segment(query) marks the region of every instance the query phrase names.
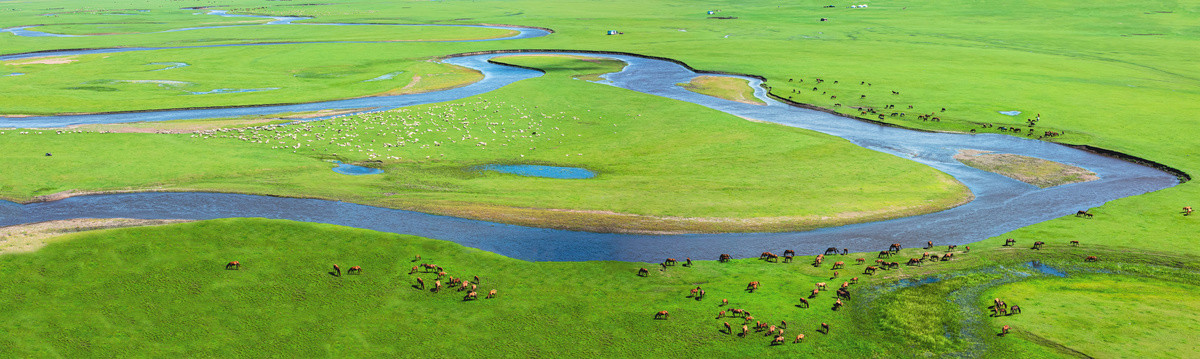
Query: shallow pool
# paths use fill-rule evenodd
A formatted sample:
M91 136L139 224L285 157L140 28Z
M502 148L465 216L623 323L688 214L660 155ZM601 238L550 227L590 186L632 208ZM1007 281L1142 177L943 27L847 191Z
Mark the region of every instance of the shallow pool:
M347 175L365 175L380 174L384 172L382 169L373 168L361 166L346 164L339 161L334 161L332 162L339 165L332 169L335 172Z
M476 170L487 171L493 171L503 173L514 174L524 176L563 179L587 179L595 177L596 173L587 169L571 167L563 167L536 165L498 165L493 164L475 167Z

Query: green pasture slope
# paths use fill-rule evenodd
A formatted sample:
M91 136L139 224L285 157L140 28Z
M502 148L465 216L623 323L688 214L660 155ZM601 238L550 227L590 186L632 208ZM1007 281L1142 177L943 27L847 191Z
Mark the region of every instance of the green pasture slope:
M817 355L874 356L962 355L999 357L1136 356L1182 357L1194 353L1195 328L1186 293L1197 285L1196 216L1182 217L1178 210L1200 196L1200 188L1191 182L1169 189L1115 201L1093 209L1094 220L1069 217L1034 225L979 243L966 259L902 271L904 276L940 275L942 281L908 288L888 289L901 276L891 272L862 285L844 312L788 307L812 282L829 274L801 264L771 267L746 259L724 267L710 262L632 282L632 263L523 263L438 242L415 241L426 258L465 272L509 278L498 299L459 304L458 295L405 291L408 259L416 244L384 244L400 237L325 226L229 221L85 234L33 254L0 256L0 265L16 283L0 316L14 327L0 351L40 356L122 353L227 355L246 343L310 335L266 350L281 355L402 355L413 346L448 355L494 350L508 356L579 354L633 356L708 353L730 356L790 350ZM678 59L698 69L764 75L775 96L866 117L856 108L893 105L907 116L885 117L883 121L922 129L991 132L1015 126L1028 133L1027 120L1040 113L1032 138L1050 130L1064 134L1048 140L1098 146L1157 161L1192 174L1200 167L1195 152L1200 83L1197 1L1078 2L1074 1L897 1L855 9L812 1L775 2L493 1L381 2L362 0L303 6L286 2L230 1L224 9L247 13L317 16L312 22L508 24L553 28L554 35L538 39L471 43L312 44L128 54L61 64L0 65L0 73L29 72L24 77L0 77L4 114L103 111L309 101L371 95L403 88L416 75L449 71L424 60L458 52L528 48L624 51ZM150 2L29 1L0 3L2 26L38 24L67 33L126 33L255 20L192 15L179 7L212 5L198 1ZM220 149L234 168L319 167L312 155L233 140L191 141L181 136L89 134L88 143L70 143L77 150L116 142L163 144L152 148ZM6 53L89 47L240 43L270 40L274 33L212 31L33 40L0 33L0 47ZM810 342L769 349L765 337L729 338L711 317L716 301L683 299L694 282L772 320L788 318ZM336 177L352 189L320 194L304 184L330 179L290 174L264 184L249 174L191 187L211 190L292 192L307 196L350 198L371 180ZM83 188L96 170L79 170L52 186L37 178L3 176L9 199ZM181 96L157 85L101 82L114 80L187 80L205 89L270 87L285 82L288 88L244 94ZM372 27L357 38L384 40L503 36L500 31L413 33ZM369 274L333 282L320 274L331 261L357 261ZM1012 274L1033 258L1069 270L1067 279ZM989 319L984 309L993 296L1024 306L1026 314ZM438 185L459 184L436 162L391 160L379 165L431 168ZM774 273L777 296L756 297L737 291L752 279L770 283ZM101 181L97 188L145 187L163 180L151 177ZM248 264L241 272L199 272L192 268L217 268L233 254ZM564 96L531 82L505 96ZM616 120L630 102L616 101L587 108ZM30 138L0 136L2 147L42 151ZM192 67L145 74L148 62L188 61ZM591 84L547 76L542 84L581 88ZM97 281L124 283L83 293L73 287ZM314 29L297 29L288 39L323 39ZM884 161L862 152L850 156L875 168ZM829 337L812 332L820 320L835 326ZM461 306L494 303L509 307L463 311ZM360 82L403 70L394 82ZM656 310L671 310L670 321L649 320ZM129 97L104 90L92 91L65 87L115 87ZM123 160L134 173L145 167L128 154ZM1052 243L1041 252L1027 249L1035 239ZM111 307L92 303L98 292L113 300ZM123 9L150 9L135 15L104 15ZM1005 323L1015 329L1007 338L993 335ZM1000 248L1006 236L1018 239L1018 248ZM236 232L244 242L211 241ZM121 78L100 72L117 70L104 61L123 66ZM366 154L337 152L348 159L366 159ZM933 114L941 121L919 121L917 114ZM1082 264L1085 255L1099 255L1099 263ZM287 251L287 265L269 265ZM51 292L47 302L25 299ZM708 116L688 106L686 116ZM374 285L348 288L354 279ZM581 106L563 114L583 117ZM360 239L382 247L347 244ZM996 112L1022 110L1017 117Z
M1161 265L1141 252L1109 257L1098 263L1081 262L1091 243L1076 248L1055 241L1041 251L997 246L999 242L979 243L968 253L956 249L956 259L864 275L851 256L831 256L822 267L811 266L812 256L777 264L746 258L727 263L705 260L661 271L653 264L619 262L525 262L441 241L326 225L259 219L228 219L164 226L75 233L33 253L0 255L0 268L9 284L0 288L0 304L17 310L0 311L0 324L9 329L0 340L0 351L11 357L214 356L362 357L367 356L485 356L510 357L590 355L608 357L775 355L869 357L965 356L970 357L1071 357L1069 350L1020 340L1046 327L1042 341L1056 340L1095 357L1161 356L1178 358L1194 352L1195 315L1169 301L1182 300L1197 283L1195 255L1183 269ZM772 347L767 333L751 331L745 338L723 332L724 321L741 327L742 318L715 318L720 310L747 309L756 321L787 322L787 344ZM479 275L477 301L463 301L465 293L449 288L433 293L434 273L408 274L412 266L424 263L441 265L449 276L470 280ZM1054 325L1060 317L1073 323L1124 321L1131 314L1150 327L1110 326L1066 332ZM988 318L985 308L993 295L1024 308L1022 315ZM1126 332L1174 327L1180 332L1156 335L1150 352ZM1070 273L1063 279L1042 275L1022 263L1036 259ZM833 311L834 287L857 276L844 307ZM363 267L363 275L330 276L331 265ZM1131 288L1137 292L1086 300L1090 284L1095 292ZM796 307L820 281L831 287L809 300L809 308ZM1076 289L1047 298L1034 293L1063 286ZM831 278L833 259L848 262L838 278ZM996 336L1001 322L1018 328L1007 337ZM941 281L910 287L904 283L933 276ZM240 271L223 270L231 259L242 263ZM700 286L707 296L689 299L691 289ZM743 291L749 281L762 282L757 292ZM920 256L921 249L907 249L896 257ZM1098 281L1085 273L1112 270ZM652 319L661 309L670 312L669 320ZM635 275L641 266L652 269L645 279ZM818 332L821 322L831 326L829 335ZM1089 344L1098 339L1108 342L1102 349ZM806 335L803 343L792 344L797 333ZM427 290L416 288L418 277L426 281ZM1101 338L1088 337L1089 330L1104 334ZM481 298L496 288L497 298Z
M225 191L334 199L546 227L624 231L745 231L807 228L932 212L960 203L969 195L964 187L945 174L914 163L858 147L838 138L788 127L750 122L702 107L579 80L575 76L619 70L624 64L555 57L513 56L500 60L547 69L548 75L514 84L489 94L447 103L282 127L273 126L196 134L104 134L49 131L0 131L0 140L15 152L15 169L0 189L5 197L25 201L69 190L100 191L150 189ZM471 168L492 163L561 165L587 168L600 173L596 179L558 180L479 172ZM385 169L383 176L346 176L329 171L331 158ZM576 209L592 211L563 212L543 209ZM827 161L809 161L817 154Z

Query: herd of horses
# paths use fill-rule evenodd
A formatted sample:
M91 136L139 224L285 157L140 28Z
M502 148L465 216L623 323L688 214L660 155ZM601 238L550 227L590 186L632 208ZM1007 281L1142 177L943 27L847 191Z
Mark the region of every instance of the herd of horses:
M739 337L747 337L752 329L756 332L766 332L766 336L772 337L771 345L779 345L785 342L784 334L788 324L784 320L777 326L764 321L757 320L745 309L736 308L717 312L716 320L729 317L744 319ZM886 250L880 251L875 265L865 266L862 274L873 275L880 269L885 270L899 268L900 263L883 260L899 253L903 246L895 242ZM920 266L927 261L948 261L953 259L958 245L948 245L944 254L926 252L920 257L909 258L907 266ZM851 299L850 286L859 280L855 277L842 283L837 291L831 310L838 311L846 304L842 301ZM989 308L993 312L992 316L1006 316L1021 313L1021 308L1016 305L1010 306L997 297ZM849 255L849 249L830 247L823 253L816 256L812 264L815 268L822 266L826 255ZM827 290L827 282L815 283L815 287L807 298L799 298L798 308L810 308L809 300L817 297L821 291ZM765 262L778 263L780 256L770 252L762 252L758 259ZM830 279L838 278L837 269L845 269L845 261L835 261L829 268L835 272ZM745 291L751 293L757 292L761 284L758 280L747 283ZM690 298L700 299L704 297L704 290L697 287L691 290ZM797 253L793 250L783 251L784 263L789 263ZM660 311L655 314L655 320L668 320L670 315L667 311ZM734 258L728 254L721 254L718 258L718 263L728 263ZM734 335L734 326L725 321L723 333ZM1039 250L1045 245L1045 241L1035 241L1031 249ZM666 266L675 264L677 260L669 258L662 263L665 272ZM829 328L828 323L821 323L820 333L828 334ZM649 270L641 267L638 271L638 276L644 277L649 275ZM1099 257L1091 255L1085 257L1084 262L1097 262ZM1003 246L1016 246L1016 239L1008 238ZM792 343L804 342L805 334L798 334ZM866 258L856 258L855 264L866 265ZM723 299L718 306L723 307L730 305L728 299ZM1006 335L1011 327L1004 325L1000 335ZM923 249L933 249L934 245L932 241L928 241ZM965 246L958 254L970 253L970 246ZM1070 240L1070 246L1076 246L1080 244L1078 240ZM692 262L689 257L685 266L691 266ZM1185 207L1185 215L1190 213L1190 207ZM1091 214L1086 211L1080 211L1090 218Z
M419 269L423 269L425 273L434 273L436 278L431 292L437 293L441 292L443 286L440 279L448 276L442 267L434 264L423 263L417 266L413 266L408 274L412 275L417 274ZM469 301L477 299L477 284L458 278L450 276L447 285L452 286L458 285L458 291L467 291L466 295L463 297L463 301ZM229 261L224 268L227 270L241 270L241 263L238 261ZM345 272L349 275L361 275L363 270L361 266L352 266ZM340 265L334 264L333 269L329 274L339 277L343 274ZM426 289L424 279L417 277L416 280L417 284L412 287L422 290ZM497 290L492 288L486 295L485 299L495 298ZM480 279L477 274L473 279L475 283L479 283ZM419 261L421 257L418 254L413 261Z

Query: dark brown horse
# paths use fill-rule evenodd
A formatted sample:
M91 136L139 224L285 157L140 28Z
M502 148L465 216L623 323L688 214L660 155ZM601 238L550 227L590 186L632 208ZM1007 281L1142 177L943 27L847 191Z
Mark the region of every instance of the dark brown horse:
M347 274L361 274L362 270L361 266L352 266L347 272Z
M239 270L240 268L240 263L237 261L231 261L230 263L229 261L225 267L226 270L231 270L229 269L235 270Z
M664 320L669 319L669 315L668 311L660 311L655 314L655 319L660 319Z

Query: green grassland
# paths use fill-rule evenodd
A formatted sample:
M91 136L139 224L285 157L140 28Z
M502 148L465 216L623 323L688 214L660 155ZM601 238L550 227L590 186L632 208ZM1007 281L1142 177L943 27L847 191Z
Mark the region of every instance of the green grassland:
M485 95L447 103L292 125L204 131L196 134L103 134L73 131L5 131L0 140L13 154L15 170L0 192L9 199L26 200L66 191L157 190L209 190L333 199L536 226L611 231L682 231L697 232L794 230L925 213L953 206L969 198L968 190L947 175L919 164L854 146L842 139L779 125L755 123L694 105L573 79L579 75L618 71L624 64L545 56L509 56L500 60L547 70L546 76L519 82ZM589 168L600 175L587 180L555 180L475 171L474 167L491 163L556 165ZM385 175L345 176L327 170L331 158L385 169ZM619 109L606 105L613 102L628 104ZM805 161L814 155L826 161ZM109 151L119 152L111 156L96 155ZM164 154L156 148L175 149Z
M715 76L699 76L684 84L679 84L683 87L691 91L711 96L740 102L765 105L766 103L758 99L754 95L754 89L750 87L748 80L736 78Z
M819 267L809 265L813 257L798 257L796 262L775 264L748 258L727 263L706 260L661 271L654 267L645 279L634 275L640 263L606 262L525 262L441 241L326 225L257 219L228 219L162 226L85 232L56 239L37 252L1 255L0 266L10 284L0 288L0 303L18 311L0 311L0 320L11 333L0 339L0 351L10 356L274 356L425 356L486 355L499 357L589 355L610 357L702 355L878 356L1067 357L1062 348L1104 348L1104 354L1122 358L1141 353L1163 357L1189 348L1185 337L1194 331L1195 317L1166 304L1184 296L1198 283L1195 273L1194 255L1185 269L1154 265L1153 257L1131 252L1096 263L1081 262L1091 243L1075 248L1056 241L1041 251L979 243L969 252L955 251L958 259L864 275L850 255L830 258L849 262L839 278L831 278L830 261ZM1059 320L1112 322L1129 316L1134 307L1154 324L1136 330L1165 342L1154 346L1126 345L1133 337L1106 344L1100 342L1133 328L1117 326L1085 327L1066 333L1047 324ZM748 309L757 321L788 322L786 345L772 346L766 333L753 331L745 338L723 332L723 321L740 326L741 318L716 318L718 310ZM439 294L414 287L419 276L432 288L434 273L408 274L410 267L423 263L437 263L451 276L478 280L480 300L462 301L465 293L447 287ZM994 295L1024 307L1022 315L990 319L983 309ZM1070 278L1049 278L1020 264L1035 259L1072 273ZM833 287L858 276L843 309L833 311ZM362 275L330 276L331 264L364 267ZM809 308L796 307L819 281L832 286L811 299ZM1039 333L1046 347L1021 339L1024 332ZM1017 328L1009 337L996 336L1000 322ZM689 298L689 290L698 286L707 292L703 299ZM234 259L243 264L239 271L224 271L224 264ZM907 284L932 275L942 280L922 285ZM758 292L743 291L750 280L763 283ZM1112 270L1100 282L1086 272ZM652 319L660 309L672 313L668 320ZM896 257L920 256L921 249L909 249ZM830 324L830 334L817 332L821 322ZM806 334L805 343L791 344L796 334ZM1129 288L1145 294L1108 294ZM496 299L481 298L490 289L497 289ZM1063 299L1078 305L1063 309Z
M11 331L0 342L6 356L239 356L252 348L262 356L368 356L441 355L555 356L772 355L870 357L964 356L968 357L1185 356L1194 351L1194 302L1200 247L1193 245L1198 217L1178 213L1200 195L1200 187L1192 183L1103 204L1091 219L1064 217L976 243L956 260L864 277L843 311L830 311L831 293L821 293L810 310L793 307L815 281L830 281L828 265L782 264L701 262L636 279L637 262L528 263L432 240L326 226L257 220L226 220L72 235L36 253L0 255L6 280L0 318ZM698 69L761 75L775 96L873 119L882 111L886 123L931 130L998 132L1000 127L1018 127L1020 137L1039 138L1045 130L1064 133L1044 140L1093 145L1147 158L1194 174L1200 166L1194 152L1200 96L1197 1L1074 2L1070 1L898 1L855 10L807 0L784 3L583 1L353 1L304 6L283 2L231 1L224 9L242 13L316 16L311 22L510 24L552 28L555 34L537 39L468 43L299 44L81 56L78 62L53 65L0 65L0 73L29 72L28 76L0 77L5 115L300 102L374 95L402 89L413 77L452 71L425 60L459 52L524 48L623 51L678 59ZM890 208L955 191L930 170L805 131L743 122L706 110L571 79L578 71L551 74L475 98L392 113L312 124L325 141L274 143L276 135L302 128L244 129L239 135L55 134L0 135L9 162L0 190L5 198L20 199L72 190L196 189L320 197L494 219L526 214L517 205L677 216L701 215L757 217L864 208ZM3 53L98 47L249 43L285 39L277 30L150 33L171 28L266 21L198 15L178 7L210 5L196 1L144 2L25 1L0 3L2 26L45 24L46 31L128 34L79 38L23 38L0 33ZM467 132L442 122L451 106L505 113L496 141L519 125L546 131L536 145L425 146L379 128L402 117L421 121L422 134L457 137ZM480 275L501 297L464 303L459 292L435 294L409 288L409 257L417 253L457 275ZM760 333L745 339L724 334L713 316L721 297L767 321L788 320L808 342L772 348ZM467 166L493 162L583 166L601 173L584 184L464 171ZM885 172L910 176L860 184L820 177L779 197L783 161L814 173L838 159L849 177ZM362 27L354 39L375 41L503 36L500 31ZM180 96L153 84L87 82L115 80L176 80L208 89L282 87L255 93ZM350 177L333 174L321 160L335 158L387 169L383 176ZM678 175L698 168L707 174L744 181L739 186L709 187ZM1021 315L989 319L985 307L996 296L1025 308ZM323 274L332 263L365 266L366 275L336 278ZM291 27L286 38L322 42L324 27ZM1023 266L1033 259L1066 271L1070 278L1049 278ZM660 228L673 224L594 214L612 224ZM150 73L149 62L188 62L190 67ZM646 192L664 195L632 210L628 200ZM551 226L580 218L547 216L531 221ZM740 290L749 280L762 280L766 288L753 295ZM896 282L931 276L940 281L909 287ZM712 297L697 301L685 297L698 284ZM220 271L221 263L242 260L243 271ZM537 190L584 195L540 199ZM392 81L362 82L395 71L404 71ZM602 196L604 186L620 189L630 197ZM151 11L128 16L103 15L142 7ZM820 321L834 326L830 336L814 332ZM773 199L812 196L784 207ZM650 320L657 310L670 310L671 320ZM113 87L118 91L87 91L65 87ZM1014 327L1010 336L996 336L1000 324ZM1027 249L1037 239L1050 243L1041 251ZM737 19L708 19L710 9ZM1001 247L1004 238L1018 238L1017 247ZM350 135L328 143L339 128Z

